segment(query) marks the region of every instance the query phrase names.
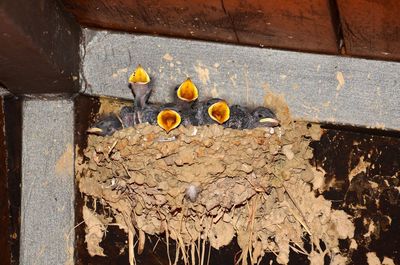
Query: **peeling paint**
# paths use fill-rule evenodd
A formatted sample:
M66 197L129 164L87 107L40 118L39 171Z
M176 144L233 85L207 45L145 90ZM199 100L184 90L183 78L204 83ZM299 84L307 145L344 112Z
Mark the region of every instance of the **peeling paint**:
M65 152L63 153L57 161L55 165L55 171L56 175L61 176L71 176L73 173L73 147L71 143L67 144Z
M208 68L207 68L203 65L199 63L197 66L194 66L195 70L198 75L199 80L205 85L210 81L209 72Z
M124 75L128 72L128 68L121 68L123 69L118 69L116 73L115 71L112 75L112 78L117 78L121 76L122 75L126 76Z
M168 53L166 53L163 57L164 60L168 61L172 61L174 59L172 55Z
M211 93L212 97L216 97L215 98L219 97L219 95L217 89L217 85L215 82L212 89L211 88Z
M336 88L337 91L340 91L343 87L345 83L345 81L344 76L342 72L338 71L336 74L336 78L338 82L338 84Z

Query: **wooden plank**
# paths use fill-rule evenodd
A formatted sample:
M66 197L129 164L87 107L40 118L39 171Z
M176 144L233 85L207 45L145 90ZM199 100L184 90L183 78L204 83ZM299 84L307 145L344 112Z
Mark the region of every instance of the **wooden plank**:
M9 204L7 182L7 165L6 160L7 160L5 132L5 118L3 106L3 99L4 98L0 97L0 203L0 250L0 262L5 265L11 265L11 251L8 238L9 238L9 230L8 232L9 224Z
M337 54L338 48L336 34L338 24L333 26L329 1L321 0L313 0L305 2L300 0L263 1L259 0L242 1L238 0L213 0L209 1L195 0L191 1L179 0L156 1L152 0L106 0L63 0L68 10L76 16L79 22L85 25L117 30L121 30L142 33L152 33L171 36L263 46Z
M139 0L130 1L122 0L101 1L97 0L65 0L64 3L67 9L75 15L80 23L87 25L118 30L131 31L135 32L163 34L173 36L233 42L237 41L228 16L225 12L221 4L221 0L212 0L208 1L196 0L189 1L183 0L167 0L163 1Z
M373 1L357 0L337 0L342 27L345 45L347 54L357 56L387 59L394 60L400 60L400 2L397 0Z
M218 96L226 99L232 104L237 103L252 106L263 105L265 95L269 91L284 94L293 115L297 118L320 122L332 122L342 124L400 130L400 107L398 93L399 86L398 77L400 70L400 63L368 60L361 59L273 50L214 43L102 31L84 30L85 41L82 48L85 52L82 64L81 75L83 76L82 91L87 94L102 95L132 99L132 95L127 86L128 78L138 64L142 64L150 73L154 90L151 99L154 102L172 101L172 89L189 75L199 87L201 99L213 96Z
M19 264L19 249L20 227L21 182L21 167L22 131L22 100L11 96L1 98L0 107L0 162L0 225L0 264L13 265Z
M35 1L11 0L0 1L0 83L6 87L12 94L58 93L72 93L78 90L78 80L79 53L78 49L80 29L71 16L65 13L57 1L46 0L39 3Z
M224 1L227 11L232 19L240 43L304 51L310 51L334 54L338 52L338 43L336 33L338 25L333 24L335 19L331 18L330 1L322 0L302 1L304 0L284 0L276 1L254 0L249 1L233 0L228 1Z

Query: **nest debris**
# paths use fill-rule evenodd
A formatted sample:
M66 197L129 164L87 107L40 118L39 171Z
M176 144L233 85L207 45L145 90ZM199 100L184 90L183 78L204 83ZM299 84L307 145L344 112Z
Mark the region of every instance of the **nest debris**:
M312 150L309 146L310 140L318 140L321 134L320 126L313 124L309 126L303 122L295 122L281 117L282 127L273 129L233 130L216 125L197 127L180 127L167 134L158 126L142 125L124 129L109 137L89 136L88 146L84 151L84 157L78 157L76 165L79 190L87 197L93 198L112 209L109 216L103 216L84 206L84 220L86 224L86 241L90 255L105 255L99 245L108 225L115 224L128 233L130 263L135 264L133 245L136 237L138 254L142 253L146 235L165 235L167 240L176 240L177 246L174 261L169 256L170 264L176 264L181 258L185 264L205 264L205 240L214 248L218 249L229 244L235 236L242 251L238 263L247 264L248 260L253 264L258 264L267 251L274 253L279 264L288 264L290 250L307 255L312 264L323 264L324 256L329 255L332 264L345 264L347 258L339 249L339 239L354 238L354 226L346 212L332 209L330 202L314 192L323 182L324 172L311 166L308 161L312 156ZM308 233L313 250L306 252L305 237ZM320 241L326 246L321 247Z

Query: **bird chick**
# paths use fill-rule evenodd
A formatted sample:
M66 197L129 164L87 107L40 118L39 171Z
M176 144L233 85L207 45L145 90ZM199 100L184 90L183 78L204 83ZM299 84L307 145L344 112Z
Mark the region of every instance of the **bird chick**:
M182 119L181 116L176 108L171 104L167 104L162 107L157 116L157 124L162 128L168 133L172 130L176 128L180 125Z
M136 123L142 123L142 110L145 106L150 96L152 90L149 86L150 78L146 71L139 64L138 66L129 78L129 85L134 95L134 99L135 117Z
M90 133L96 134L100 136L109 136L113 134L118 130L119 130L123 128L121 120L120 120L116 115L112 114L108 116L95 123L94 126L88 129L87 132Z
M196 86L191 80L192 79L188 78L183 82L182 81L181 85L177 86L175 90L175 95L178 100L177 103L185 106L189 106L198 99L198 90ZM190 103L188 104L181 104L183 103Z
M268 108L264 107L257 107L257 108L253 110L251 114L252 118L252 121L249 127L249 128L264 127L273 127L277 126L281 123L280 122L276 117L276 116L272 110Z
M135 120L135 108L132 106L123 106L120 111L119 113L119 117L120 117L124 128L132 127L136 125Z
M251 127L250 124L252 123L253 119L252 120L252 115L249 109L243 106L239 105L234 105L230 107L230 116L229 120L225 123L224 122L224 127L228 128L237 129L245 129Z
M175 88L174 101L176 105L175 107L178 109L182 119L181 124L185 126L191 125L195 115L196 111L192 107L198 98L198 90L196 86L190 78L188 78Z
M225 123L230 117L230 109L228 105L224 100L217 98L213 98L206 101L200 103L194 106L194 108L196 111L195 118L193 121L193 125L204 125L216 123L221 124Z
M142 115L141 122L144 123L148 123L152 125L157 124L157 117L161 109L160 105L152 104L147 104L142 110Z

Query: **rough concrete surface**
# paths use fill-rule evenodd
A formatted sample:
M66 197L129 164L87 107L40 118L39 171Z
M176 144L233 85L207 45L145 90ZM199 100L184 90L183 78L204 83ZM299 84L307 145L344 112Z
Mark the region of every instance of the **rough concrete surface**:
M73 264L74 220L74 180L73 167L74 163L73 140L73 103L69 100L25 100L23 107L23 140L22 163L22 191L21 214L21 251L20 264L52 264Z
M294 117L312 121L327 122L392 129L400 129L400 98L397 93L400 88L399 74L400 70L400 63L293 52L188 40L85 29L83 34L86 41L81 45L82 59L81 77L82 83L82 91L89 94L128 98L133 98L127 86L127 78L139 63L151 74L154 91L151 101L162 102L171 99L171 89L190 76L200 89L201 98L212 96L226 98L229 102L251 105L262 105L265 94L269 91L284 94Z

